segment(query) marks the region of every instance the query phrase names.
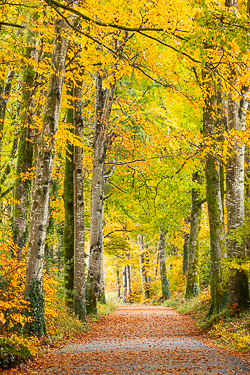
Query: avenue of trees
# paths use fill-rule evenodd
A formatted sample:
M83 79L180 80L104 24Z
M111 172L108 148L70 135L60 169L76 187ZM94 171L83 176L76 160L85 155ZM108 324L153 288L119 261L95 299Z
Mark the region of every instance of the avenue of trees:
M0 332L6 332L10 327L40 336L46 334L45 301L44 291L49 279L57 278L63 285L65 306L84 322L87 314L96 314L99 303L105 303L105 289L116 290L117 296L125 302L153 299L158 302L170 298L172 288L184 292L187 299L196 296L203 287L210 288L210 316L216 315L228 305L245 312L249 307L250 209L249 110L249 64L250 2L196 0L144 1L40 0L0 0L0 276Z

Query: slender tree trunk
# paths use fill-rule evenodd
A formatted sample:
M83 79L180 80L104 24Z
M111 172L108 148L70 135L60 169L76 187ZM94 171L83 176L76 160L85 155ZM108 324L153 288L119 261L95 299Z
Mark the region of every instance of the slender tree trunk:
M244 155L245 147L243 141L235 141L230 150L230 154L228 159L226 173L227 209L228 243L228 257L240 261L245 258L245 245L244 240L237 239L236 232L244 229ZM244 310L249 304L249 299L248 280L246 272L243 270L229 269L229 305L237 305L240 310ZM231 94L229 94L228 121L228 128L229 132L234 131L245 131L245 113L248 104L245 96L247 93L246 91L239 100L233 99Z
M63 236L64 262L64 269L65 297L66 304L69 308L73 307L74 278L74 209L74 182L73 178L74 174L74 146L69 142L67 142L67 147L65 161L64 184L64 191L63 196L64 202L65 216ZM74 120L73 100L71 98L69 101L69 106L70 106L67 110L66 123L73 126ZM73 83L71 82L72 87L67 91L67 95L73 97ZM71 128L70 131L72 133L75 131Z
M183 274L186 275L188 271L188 256L189 238L189 232L184 232L184 239L183 256ZM190 221L189 219L185 219L184 222L187 225Z
M225 236L223 203L222 199L224 191L224 182L222 166L220 162L209 154L208 154L206 158L205 172L206 180L206 192L208 209L210 232L210 244L211 284L211 307L210 311L211 315L217 314L227 305L228 293L228 277L227 270L222 261L226 258L227 253ZM222 103L220 89L220 84L217 89L215 83L211 80L210 90L205 101L204 116L203 122L204 130L204 135L210 139L213 138L220 138L224 127L221 130L221 125L220 121L223 117L222 109ZM214 93L210 92L214 89Z
M131 300L130 299L131 293L131 269L129 264L127 264L126 266L126 270L127 286L127 301ZM126 252L125 257L128 261L130 257L130 255L131 254L127 253Z
M127 291L127 282L126 271L126 267L124 264L122 272L123 280L123 303L127 302L126 301Z
M167 231L162 229L161 229L160 233L158 249L159 253L160 263L160 268L161 284L163 300L164 301L170 298L169 283L169 282L166 271L166 261L165 257L166 243L166 237Z
M85 298L85 263L84 240L85 236L84 219L84 208L83 185L83 148L76 146L74 148L74 295L73 304L75 313L81 321L85 320L86 313ZM83 130L82 107L82 83L75 86L74 95L75 99L74 108L74 120L75 136L79 139L83 139Z
M31 172L33 164L33 153L34 145L33 147L34 133L34 119L33 121L35 103L34 102L34 86L37 76L33 66L29 65L24 69L23 80L23 89L20 110L20 136L18 148L17 167L17 178L15 182L14 195L15 205L14 203L13 224L13 238L16 244L19 248L18 253L18 259L21 260L24 246L25 247L28 235L28 215L30 198L31 182L31 177L27 175ZM27 47L26 54L26 58L31 59L37 62L38 60L38 52L36 46ZM26 179L22 178L26 175Z
M120 269L117 263L116 268L117 284L117 297L119 300L121 296L121 292L120 279Z
M245 153L245 162L246 166L245 179L245 210L246 224L248 228L250 228L249 223L250 225L250 163L249 152L250 152L249 148L248 148ZM246 237L245 239L246 251L246 256L250 257L250 232Z
M48 93L45 105L43 122L40 140L34 185L32 193L30 212L30 227L28 241L29 246L28 251L26 278L26 292L33 308L32 315L34 319L32 329L35 327L35 333L40 336L45 332L44 320L44 307L42 303L36 304L36 300L33 299L34 291L42 296L42 288L43 268L46 227L48 221L49 199L50 189L52 181L52 172L55 154L55 146L58 124L62 90L65 70L65 63L69 42L62 34L65 30L65 23L62 19L55 20L56 33L51 66L52 72L50 76Z
M102 241L101 256L100 263L101 261L100 278L100 287L98 291L98 301L104 304L106 303L105 292L105 273L104 254L104 200L103 198L102 205Z
M4 130L4 125L8 101L12 86L12 84L15 72L11 70L10 70L7 77L6 84L2 83L0 92L0 170L1 170L3 166L2 155L2 145ZM1 200L0 202L0 220L1 226L3 223L3 208ZM3 196L2 189L2 182L0 185L0 200ZM2 181L4 176L3 175L1 179Z
M96 314L96 309L97 297L102 285L102 280L101 273L102 267L103 221L103 216L102 212L103 208L104 192L103 188L104 182L104 175L106 155L109 140L108 133L108 122L110 115L113 101L114 91L114 84L108 89L104 90L102 86L102 76L97 72L96 83L96 95L95 118L95 130L93 148L94 148L93 167L91 194L91 207L90 230L90 246L89 265L87 287L87 314Z
M189 263L187 278L186 298L188 299L193 297L198 294L199 282L199 238L201 215L201 211L200 194L198 186L192 189L192 203L191 216L190 229L189 244L189 248L188 252L189 256L188 265ZM201 184L201 176L196 172L193 177L193 180L200 184Z
M147 277L146 272L144 254L145 256L144 246L144 242L143 237L144 236L140 235L139 236L140 251L139 258L140 270L142 289L143 295L146 299L150 297L147 282Z

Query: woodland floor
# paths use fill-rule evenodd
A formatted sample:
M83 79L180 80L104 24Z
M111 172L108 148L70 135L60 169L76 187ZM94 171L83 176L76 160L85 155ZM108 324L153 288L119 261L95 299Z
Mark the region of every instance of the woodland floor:
M62 348L45 357L44 356L20 370L6 371L6 374L87 374L103 375L114 374L245 374L250 374L250 367L235 354L230 354L215 347L205 339L200 337L199 332L195 327L193 322L189 317L181 315L170 308L158 306L120 306L114 313L93 324L91 331L82 337L80 341Z

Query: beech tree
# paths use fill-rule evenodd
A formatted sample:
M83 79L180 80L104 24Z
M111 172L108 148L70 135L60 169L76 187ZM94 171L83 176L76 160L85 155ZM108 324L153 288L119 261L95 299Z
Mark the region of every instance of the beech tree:
M32 294L33 290L37 289L38 283L42 289L43 268L46 228L48 220L49 200L49 196L52 179L52 172L55 153L54 153L59 116L62 88L64 79L65 63L69 42L67 38L62 34L66 30L64 22L60 19L55 20L55 39L51 66L52 70L49 83L48 93L44 110L43 125L39 142L39 147L36 165L36 171L32 193L30 213L30 227L28 241L29 246L27 263L26 284L26 292ZM45 329L38 327L39 336L43 334ZM37 316L37 326L41 325L39 316ZM37 306L38 310L44 307L42 306Z

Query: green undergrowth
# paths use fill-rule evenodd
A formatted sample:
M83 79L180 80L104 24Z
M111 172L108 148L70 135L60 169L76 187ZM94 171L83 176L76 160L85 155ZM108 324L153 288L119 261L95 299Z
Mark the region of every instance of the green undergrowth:
M243 352L250 351L250 311L239 314L235 306L228 307L215 316L209 317L210 299L210 295L208 290L203 290L197 297L187 300L182 295L176 296L164 302L162 305L165 306L174 308L177 312L191 316L195 321L197 326L200 330L208 333L211 339L217 343L218 345L228 349Z

